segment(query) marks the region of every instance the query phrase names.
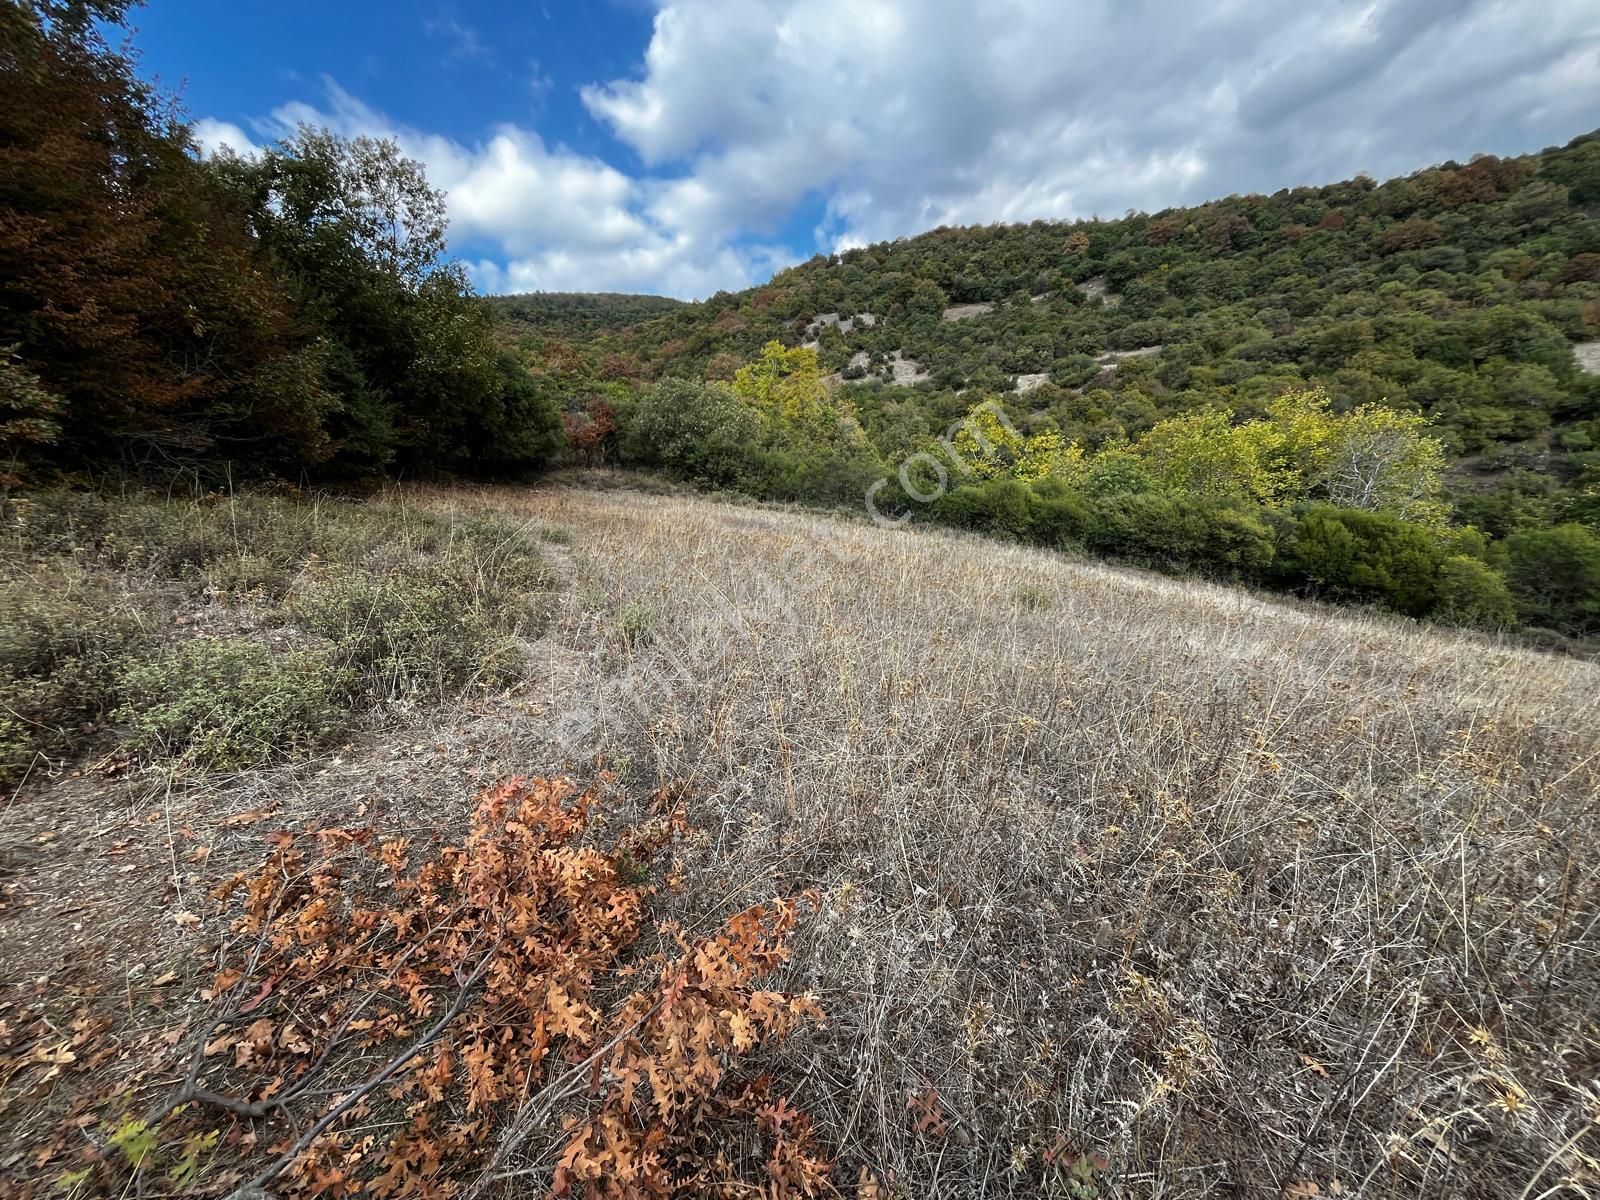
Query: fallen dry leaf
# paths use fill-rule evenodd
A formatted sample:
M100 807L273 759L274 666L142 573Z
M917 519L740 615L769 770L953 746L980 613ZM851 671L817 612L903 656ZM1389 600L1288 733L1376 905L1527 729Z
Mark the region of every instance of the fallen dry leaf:
M217 822L220 828L233 828L257 823L273 815L277 810L276 805L268 808L251 810L231 815Z

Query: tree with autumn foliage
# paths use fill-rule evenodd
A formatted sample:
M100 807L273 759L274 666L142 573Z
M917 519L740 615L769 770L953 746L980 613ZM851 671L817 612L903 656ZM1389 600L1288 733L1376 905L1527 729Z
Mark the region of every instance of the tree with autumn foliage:
M50 440L30 436L31 452L68 466L87 460L162 467L208 453L243 454L270 467L320 462L331 451L322 421L337 401L324 383L322 354L310 330L297 322L287 290L262 267L240 211L191 153L187 130L98 33L96 22L120 18L119 4L28 2L0 6L0 343L55 402Z
M0 342L8 354L2 403L7 453L18 463L69 470L85 465L201 475L234 463L246 474L369 473L395 468L511 471L540 466L560 447L559 413L516 360L496 352L487 308L474 296L460 267L445 261L444 198L394 143L306 129L251 158L201 159L185 123L99 31L121 20L124 6L111 0L20 0L0 6Z

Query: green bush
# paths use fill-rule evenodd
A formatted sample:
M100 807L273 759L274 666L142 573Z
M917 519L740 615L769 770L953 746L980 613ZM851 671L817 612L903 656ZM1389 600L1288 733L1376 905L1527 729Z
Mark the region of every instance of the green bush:
M1264 519L1262 511L1246 503L1205 498L1192 498L1182 508L1183 524L1195 567L1207 573L1236 578L1255 579L1263 576L1276 556L1274 532Z
M137 752L179 755L199 765L221 769L248 767L282 752L316 747L343 726L347 718L349 677L323 654L301 650L283 651L253 640L200 638L177 646L127 670L121 680L122 701L113 718L127 729L126 745Z
M1503 628L1514 624L1517 616L1515 604L1504 577L1479 559L1465 555L1455 555L1445 558L1438 569L1437 597L1432 616L1443 623L1477 628Z
M1042 544L1060 549L1078 549L1084 545L1087 531L1093 520L1093 512L1088 500L1069 489L1061 480L1047 478L1034 485L1033 538Z
M1311 589L1335 598L1378 604L1412 616L1424 616L1434 607L1442 551L1437 534L1389 514L1317 505L1299 514L1288 555L1290 573Z
M740 486L748 473L751 450L760 438L760 420L751 408L725 385L669 377L644 394L635 406L623 445L624 460L633 464L662 468L678 476L709 487L731 488Z
M1519 612L1525 621L1580 637L1600 631L1600 536L1582 525L1569 523L1546 529L1525 529L1512 533L1504 543L1508 582Z
M357 674L363 701L422 696L440 700L471 684L507 680L519 662L516 642L503 635L490 615L474 604L474 597L459 581L420 572L414 577L403 574L376 575L361 567L339 567L325 573L288 601L288 615L297 626L332 642L331 660Z
M960 527L1018 540L1030 540L1035 530L1034 497L1028 485L1013 479L997 479L955 488L939 499L934 511L939 519Z
M1094 496L1086 539L1090 547L1098 552L1161 569L1177 568L1187 564L1193 558L1182 527L1181 507L1174 498L1164 493L1123 491Z
M70 567L0 584L0 610L7 614L0 624L0 785L11 786L25 776L41 758L64 756L78 748L111 706L126 657L141 641L140 625L106 586L89 581Z

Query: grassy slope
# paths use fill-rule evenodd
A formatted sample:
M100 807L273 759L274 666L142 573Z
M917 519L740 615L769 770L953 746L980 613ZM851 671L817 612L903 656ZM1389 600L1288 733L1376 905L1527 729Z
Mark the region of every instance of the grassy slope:
M1516 1195L1579 1127L1578 1063L1595 1063L1594 866L1600 673L1592 664L1542 657L1391 621L1269 603L1236 591L1151 577L952 536L909 534L699 501L549 492L506 498L520 512L574 529L584 583L569 621L583 629L590 603L641 605L654 615L647 645L624 666L585 663L555 693L604 717L601 730L582 746L697 785L705 920L731 897L817 883L828 897L795 980L820 991L833 1026L807 1053L804 1098L836 1145L892 1171L912 1195L1029 1192L1039 1184L1039 1149L1057 1132L1109 1154L1137 1193L1199 1194L1228 1179L1261 1196L1298 1177L1404 1193ZM909 1133L904 1098L931 1081L967 1140L932 1150Z
M891 1176L907 1196L1041 1193L1044 1149L1061 1139L1106 1154L1127 1195L1276 1194L1301 1179L1375 1195L1536 1196L1566 1178L1598 1182L1577 1153L1595 1101L1584 1085L1600 1060L1595 932L1600 667L1376 618L1297 606L952 535L904 532L696 498L555 488L414 493L430 509L468 512L488 503L516 523L566 532L544 549L561 591L521 686L404 715L327 757L223 777L34 781L0 819L26 913L7 914L5 957L19 976L110 980L146 1030L174 1008L151 976L191 960L214 917L199 894L210 878L260 859L259 829L224 818L271 809L273 824L367 822L406 832L459 826L474 783L507 771L583 770L601 754L636 792L675 776L694 784L689 887L668 901L689 930L705 929L745 901L812 884L823 894L786 982L818 991L831 1021L771 1058L852 1179L863 1163ZM936 1086L952 1130L945 1140L915 1134L906 1096ZM202 915L198 933L173 924L177 907ZM110 877L120 861L150 868Z

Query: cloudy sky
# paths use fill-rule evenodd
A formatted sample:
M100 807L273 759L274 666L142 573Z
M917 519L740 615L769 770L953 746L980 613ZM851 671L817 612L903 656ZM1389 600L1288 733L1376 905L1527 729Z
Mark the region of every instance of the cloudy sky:
M272 4L155 0L134 17L147 71L181 92L203 142L249 149L307 121L341 132L395 136L449 194L453 248L483 291L628 290L695 298L760 282L781 266L824 252L951 224L1122 213L1368 173L1380 179L1445 159L1535 150L1600 125L1600 0L1300 0L757 0L280 0Z

